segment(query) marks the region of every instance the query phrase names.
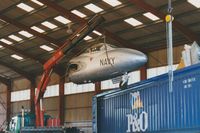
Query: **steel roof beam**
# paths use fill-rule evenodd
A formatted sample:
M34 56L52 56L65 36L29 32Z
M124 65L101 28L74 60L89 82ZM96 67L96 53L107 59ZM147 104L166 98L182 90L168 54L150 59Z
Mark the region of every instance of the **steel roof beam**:
M11 84L11 80L3 77L1 75L0 78L0 82L6 85L7 86L9 86Z
M35 36L39 37L47 41L55 44L59 46L62 44L58 43L58 41L42 33L36 32L38 31L33 30L28 26L22 24L4 15L0 14L0 19L1 19L17 27L26 31L27 31Z
M0 45L4 47L17 53L23 56L31 59L35 61L36 62L43 64L45 62L33 56L28 54L29 53L26 53L23 51L14 47L0 42Z
M63 15L65 16L72 21L78 22L80 23L84 23L88 21L86 20L85 19L78 16L72 13L68 10L64 8L61 6L60 6L55 2L54 2L47 0L39 0L39 1L48 6L57 11ZM134 44L131 43L125 40L113 33L112 33L105 29L98 27L97 30L98 31L112 39L120 43L121 46L127 47L134 48ZM135 48L138 49L140 48Z
M136 5L140 8L141 8L146 11L149 12L150 12L157 16L165 21L165 17L166 15L158 10L158 9L155 8L149 4L144 2L143 0L128 0L135 5ZM197 41L199 40L198 35L191 30L175 20L174 19L173 24L175 29L176 29L184 35L188 40L193 41Z
M0 61L0 65L2 65L12 70L26 78L31 81L31 80L35 78L30 74L26 72L25 72L22 70L16 67L14 67L14 66L9 64L2 61Z

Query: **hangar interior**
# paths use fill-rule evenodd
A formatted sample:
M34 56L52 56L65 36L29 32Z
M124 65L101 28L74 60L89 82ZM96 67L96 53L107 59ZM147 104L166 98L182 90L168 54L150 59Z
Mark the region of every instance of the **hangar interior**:
M35 90L40 80L43 70L42 66L52 55L67 39L75 31L84 23L90 19L96 14L102 15L106 21L82 40L79 45L65 55L65 57L57 64L51 77L43 101L45 112L55 118L60 119L62 125L70 127L77 127L88 133L92 132L92 97L99 93L116 88L120 84L112 84L111 80L81 85L70 83L66 74L66 68L67 64L72 58L77 56L92 45L105 42L116 46L139 50L146 54L148 58L148 63L138 70L130 74L129 84L141 81L167 72L167 58L166 29L165 16L167 13L168 0L109 0L81 0L77 1L73 0L1 0L0 3L0 92L0 129L4 127L12 117L21 112L22 105L26 111L34 112L35 108L34 103ZM181 54L185 44L191 44L195 41L199 42L200 28L200 14L199 10L200 4L196 3L195 5L189 0L172 0L173 11L172 13L174 17L173 24L173 53L174 57L173 61L175 70L181 59Z

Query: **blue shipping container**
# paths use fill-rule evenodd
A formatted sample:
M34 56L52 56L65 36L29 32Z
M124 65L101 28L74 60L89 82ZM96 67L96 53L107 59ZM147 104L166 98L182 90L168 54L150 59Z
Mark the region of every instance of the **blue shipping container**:
M193 133L200 132L200 68L200 64L198 64L174 72L173 90L169 92L168 81L168 75L166 74L128 86L130 87L126 90L116 90L103 93L93 97L93 133L136 133L140 132L155 133L159 133L163 132L170 133L179 133L177 132Z

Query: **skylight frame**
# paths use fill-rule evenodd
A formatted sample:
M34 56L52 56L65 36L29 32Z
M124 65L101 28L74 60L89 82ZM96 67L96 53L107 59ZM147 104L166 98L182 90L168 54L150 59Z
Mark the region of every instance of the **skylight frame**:
M102 36L102 33L99 32L95 30L92 32L95 33L97 35Z
M43 3L38 1L39 0L31 0L32 2L37 4L37 5L41 6L45 5Z
M22 2L23 3L21 3L17 5L16 6L21 9L27 12L30 12L34 10L34 8Z
M122 4L123 3L118 0L103 0L103 1L113 7L114 7L118 6Z
M47 45L41 45L40 48L46 51L50 52L54 50L53 48Z
M83 39L86 41L93 39L91 36L87 36Z
M0 41L4 43L10 45L14 43L6 39L2 38L1 37Z
M44 33L45 31L42 29L36 26L33 26L30 28L40 33Z
M103 11L103 9L96 5L92 3L85 5L84 7L91 11L95 13L98 13Z
M197 8L200 8L200 1L198 0L188 0L186 1Z
M58 27L58 26L48 21L45 21L41 23L42 25L50 29L54 29Z
M138 26L142 25L143 23L136 19L132 17L130 18L128 18L124 20L125 22L135 27Z
M30 33L26 31L22 30L23 31L18 32L19 34L28 38L30 38L34 36Z
M146 13L145 13L142 15L153 21L156 21L160 19L160 18L153 14L154 13L148 12Z
M18 42L22 41L23 39L17 36L12 34L12 35L7 36L9 37L9 38Z
M22 61L24 58L23 57L16 54L13 54L9 56L11 56L11 57L20 61Z
M82 18L88 17L85 15L85 14L77 10L72 10L71 12L76 15Z
M63 24L67 24L71 22L70 20L60 15L60 16L55 17L54 19L59 22Z

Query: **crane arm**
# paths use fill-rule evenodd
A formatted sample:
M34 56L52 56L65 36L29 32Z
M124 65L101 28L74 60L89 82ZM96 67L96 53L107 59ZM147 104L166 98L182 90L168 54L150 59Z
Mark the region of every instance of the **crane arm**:
M72 49L85 37L90 33L99 25L104 21L104 18L96 15L96 16L84 24L78 29L75 32L75 33L71 35L61 47L57 50L55 52L51 58L43 65L44 72L43 73L40 81L37 88L35 98L35 108L36 122L36 126L39 127L41 126L42 128L44 125L44 113L41 107L40 100L41 99L42 99L44 94L46 90L46 88L50 79L51 74L55 65L59 63L59 62L65 55L68 52Z

